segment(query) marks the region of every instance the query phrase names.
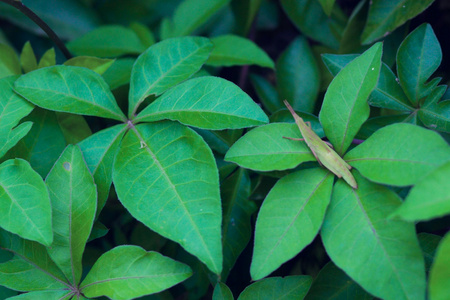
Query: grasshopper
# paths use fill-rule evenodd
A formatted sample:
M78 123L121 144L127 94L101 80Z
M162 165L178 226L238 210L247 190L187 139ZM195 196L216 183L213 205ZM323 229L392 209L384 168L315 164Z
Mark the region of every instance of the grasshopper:
M291 113L303 137L302 139L295 138L283 137L288 139L300 141L305 141L319 164L323 166L340 178L343 178L353 189L357 189L357 184L351 172L349 171L352 167L348 164L332 149L332 145L324 141L311 129L311 125L309 122L305 122L302 118L298 116L288 102L284 99L284 103Z

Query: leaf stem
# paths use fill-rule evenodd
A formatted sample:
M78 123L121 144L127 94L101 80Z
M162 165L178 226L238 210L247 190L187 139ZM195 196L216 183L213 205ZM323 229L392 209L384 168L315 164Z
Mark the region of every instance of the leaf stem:
M40 27L48 36L55 44L61 51L67 59L73 58L70 52L54 31L38 16L30 9L23 4L21 0L0 0L0 1L12 6L18 10L25 15Z

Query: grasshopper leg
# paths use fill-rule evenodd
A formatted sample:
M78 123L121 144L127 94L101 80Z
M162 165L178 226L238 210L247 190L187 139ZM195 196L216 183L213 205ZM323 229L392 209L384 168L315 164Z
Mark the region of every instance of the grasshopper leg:
M283 135L283 138L291 140L300 141L304 141L306 140L302 138L298 138L284 137Z

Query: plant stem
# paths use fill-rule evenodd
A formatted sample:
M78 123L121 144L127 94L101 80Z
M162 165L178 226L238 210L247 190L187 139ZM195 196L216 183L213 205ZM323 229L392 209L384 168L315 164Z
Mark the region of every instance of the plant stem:
M18 10L25 15L40 27L56 45L62 52L67 59L73 58L71 54L64 44L52 29L38 16L30 9L23 4L21 0L0 0L0 1L12 6Z

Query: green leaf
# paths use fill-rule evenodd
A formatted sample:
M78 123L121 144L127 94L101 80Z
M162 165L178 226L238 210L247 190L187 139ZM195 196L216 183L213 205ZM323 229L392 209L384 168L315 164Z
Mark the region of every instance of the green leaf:
M241 253L247 245L250 239L252 231L251 220L253 214L257 209L256 204L249 199L251 192L251 183L247 171L243 169L239 169L221 183L221 196L223 208L223 231L222 235L223 243L223 254L224 258L223 269L221 276L221 280L225 281L230 271Z
M218 282L215 287L213 293L212 300L234 300L233 294L226 284L222 283L223 282Z
M439 86L433 89L433 91L429 94L424 103L418 112L419 119L421 120L424 125L432 129L448 133L450 133L450 100L446 100L438 102L442 97L448 87L443 85L444 86Z
M15 83L15 91L35 105L51 110L109 118L121 121L124 121L126 118L118 106L106 82L98 74L91 70L85 68L69 66L55 66L41 69L21 76Z
M134 22L130 24L129 28L134 31L137 36L144 47L145 48L147 48L151 46L155 43L155 38L153 34L148 27L143 24L136 22Z
M151 122L166 119L175 120L187 125L210 130L235 129L261 125L268 122L267 116L261 109L249 96L233 83L224 79L217 77L206 76L192 79L176 86L165 93L141 112L136 118L134 122L140 122L144 121Z
M21 70L20 63L18 57L13 48L5 44L0 43L0 78L1 78L13 75L17 75L21 74Z
M346 154L344 158L349 164L357 169L365 177L372 181L384 184L399 186L404 186L416 184L429 172L438 167L450 159L450 147L444 139L437 133L417 126L402 123L404 124L395 124L384 127L373 134L363 143L359 145Z
M201 137L192 130L175 122L160 122L151 124L138 125L126 134L122 142L114 164L113 173L113 179L117 194L121 202L135 218L156 232L179 243L189 252L197 257L207 265L209 269L215 273L220 273L222 268L221 215L218 177L216 165L211 151Z
M235 31L241 36L247 36L250 29L259 11L261 5L263 1L261 0L235 0L231 2L231 6L234 17L236 23L235 27Z
M80 56L69 59L65 63L64 61L64 65L69 66L73 66L84 67L92 70L101 75L107 71L115 61L116 60L110 59L104 59L95 57L87 56Z
M171 20L166 23L168 27L168 31L166 34L162 34L162 39L166 39L170 37L186 36L191 34L199 27L207 21L213 15L230 2L230 0L187 0L180 3L176 9Z
M135 32L128 28L117 25L103 25L79 38L68 43L67 46L69 50L79 56L117 57L128 54L141 54L145 49L144 45L143 45Z
M239 295L238 300L252 300L275 299L283 300L294 299L303 299L307 293L311 285L312 280L310 276L287 276L283 278L275 277L267 278L254 283L249 286Z
M37 69L38 68L37 59L30 43L31 42L26 42L23 47L22 50L20 57L20 63L24 73L28 73Z
M360 37L366 23L369 5L368 1L360 1L354 8L346 24L340 41L340 45L338 53L351 53L360 52L364 49L361 45ZM334 6L334 0L318 0L324 2L333 2ZM330 13L331 13L332 8L331 6Z
M333 262L366 290L377 297L384 299L425 299L425 273L423 257L418 243L413 224L396 220L389 220L388 217L395 209L401 205L401 199L393 192L387 188L370 182L366 180L356 172L353 172L358 183L358 189L352 190L343 180L339 180L334 187L332 196L322 228L321 235L326 250Z
M390 33L407 21L418 15L434 2L434 0L426 0L422 1L410 0L378 0L370 3L369 13L365 29L361 37L363 44L372 44L374 41L383 37Z
M382 44L378 43L373 46L357 58L345 66L333 80L327 90L319 116L320 121L323 127L327 137L334 146L335 151L342 155L347 149L363 123L367 120L370 111L367 99L377 83L381 66Z
M436 235L422 232L418 234L418 237L419 243L423 253L425 261L425 268L428 273L434 260L435 255L438 245L442 238L441 236Z
M13 147L25 136L26 136L31 129L32 125L33 125L32 122L26 122L19 125L15 128L13 130L1 132L1 136L5 143L0 146L0 157L2 157L7 151Z
M84 158L89 169L94 178L97 187L98 197L96 218L99 215L107 200L112 182L112 171L114 159L119 147L121 140L125 133L127 128L125 124L120 124L98 132L78 144L83 154Z
M38 69L41 68L52 66L56 65L56 56L54 48L52 48L45 52L41 58L37 67Z
M235 163L244 168L261 171L267 171L291 169L303 162L316 160L305 142L294 141L283 138L284 137L301 138L301 135L296 124L277 123L273 123L263 126L257 127L249 132L235 143L226 154L225 160Z
M148 252L139 247L127 245L114 248L101 256L94 265L82 283L80 288L82 293L89 298L104 296L114 299L130 299L158 292L167 289L191 276L192 272L188 266L163 256L156 252Z
M92 132L84 117L81 115L76 115L67 113L57 112L56 117L60 128L64 135L67 144L75 144L79 142L92 135Z
M14 258L0 265L0 284L9 288L21 291L30 291L64 288L68 288L64 275L49 256L45 247L39 243L23 239L16 235L0 229L0 249L4 249L14 254Z
M407 113L402 113L404 114L394 115L380 116L372 118L366 121L363 125L358 133L357 138L363 139L367 139L369 137L375 132L381 128L390 125L397 123L408 122L408 119L411 115Z
M86 243L89 237L95 217L97 204L97 193L93 178L83 158L80 148L78 146L68 145L57 161L45 180L49 193L52 206L52 212L54 240L52 245L48 248L48 252L52 259L60 268L73 286L80 282L82 270L82 257Z
M273 113L278 110L284 107L278 97L278 93L274 86L268 81L264 78L258 75L254 74L250 74L251 83L260 101L265 109L270 112Z
M42 179L31 167L28 162L21 159L11 159L0 164L0 213L2 216L0 223L1 227L24 238L36 241L47 246L51 244L53 240L51 208L48 192Z
M52 290L42 291L30 292L13 297L7 299L16 300L24 300L45 299L59 299L57 300L71 299L74 293L67 289L62 289L58 290Z
M225 155L231 146L242 134L242 129L234 130L211 131L197 128L193 130L195 130L205 141L212 150L220 154Z
M427 83L426 82L439 66L442 59L442 53L441 48L432 28L429 24L423 24L417 28L407 36L400 46L397 53L397 70L399 79L405 93L414 107L417 107L419 102L424 98L432 91L439 81L437 78Z
M427 175L413 187L402 205L393 215L399 217L404 220L413 221L423 221L441 217L450 213L450 196L449 192L450 188L450 183L448 179L450 178L450 162L447 162Z
M323 9L327 16L330 16L335 2L335 0L319 0L320 3Z
M113 90L121 86L125 85L129 83L133 66L135 62L135 58L120 58L116 60L111 66L103 75L104 80L107 82L111 90Z
M303 34L333 49L338 49L341 36L345 23L340 21L334 14L330 17L325 14L319 1L315 0L299 0L295 1L289 0L280 0L281 4L285 12L289 18Z
M375 298L369 294L350 278L349 278L347 274L333 264L333 262L329 262L322 268L316 278L315 278L309 291L304 300L320 300L324 299L347 300L371 300Z
M274 64L270 57L259 47L255 43L248 39L233 35L223 35L214 38L210 41L213 43L214 47L206 64L214 66L225 66L248 65L257 65L263 67L274 68Z
M294 109L311 113L313 112L320 86L320 75L318 65L306 39L302 37L298 37L291 43L285 51L281 54L276 63L277 88L280 100L286 100L291 103Z
M279 180L266 197L260 209L256 223L254 251L250 271L253 280L258 280L268 275L275 270L282 264L292 258L310 244L317 234L324 218L331 194L334 176L326 170L319 168L314 168L295 172L286 176Z
M158 96L170 88L185 80L198 71L208 58L213 46L207 38L199 37L185 37L166 40L152 46L137 59L133 67L131 77L129 97L129 117L134 116L139 105L150 95Z
M433 300L444 300L450 298L450 256L447 254L450 253L450 235L448 232L441 241L439 245L437 250L435 259L431 268L429 279L429 298Z

